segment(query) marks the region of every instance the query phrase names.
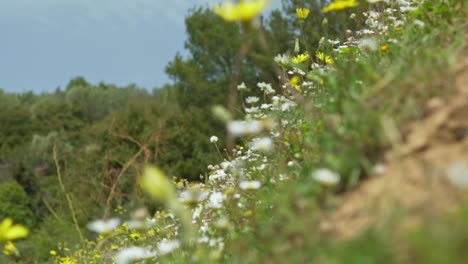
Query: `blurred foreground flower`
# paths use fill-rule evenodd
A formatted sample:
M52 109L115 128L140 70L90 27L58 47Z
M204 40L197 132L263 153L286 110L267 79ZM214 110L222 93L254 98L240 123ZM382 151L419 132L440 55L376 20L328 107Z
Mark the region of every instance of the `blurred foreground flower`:
M87 224L87 228L92 231L98 233L102 234L103 233L108 233L116 229L119 224L120 224L120 220L117 218L111 218L113 219L103 220L96 220L91 222Z
M181 202L187 205L195 207L199 203L207 199L209 194L209 193L194 189L190 189L180 193L180 198Z
M27 236L29 232L27 228L21 225L13 225L13 220L10 218L5 218L0 224L0 242L3 241L9 241L17 239L26 237Z
M156 257L157 253L155 251L148 249L140 247L132 247L121 250L116 256L116 263L119 264L125 264L132 263L137 260L149 258L154 257Z
M388 45L384 44L385 45L381 45L379 49L380 49L380 51L384 52L388 51Z
M227 122L232 119L231 115L227 109L220 105L216 105L212 107L212 112L214 116L214 117L223 122Z
M238 21L242 21L246 22L250 21L257 16L260 12L266 8L268 4L266 0L241 0L234 4L230 1L227 1L222 4L219 4L214 7L214 13L221 17L225 20L231 22Z
M253 150L259 151L262 152L267 153L273 150L274 146L273 140L271 138L267 137L261 137L263 138L258 138L249 143L249 147Z
M358 43L359 48L364 49L362 48L366 48L375 51L373 50L377 50L377 44L375 40L371 38L363 38L359 40Z
M459 187L464 188L468 188L468 165L467 165L463 163L455 162L450 164L449 163L447 170L448 177L451 183Z
M261 132L262 130L262 125L260 121L248 121L250 122L244 121L240 121L236 120L228 123L227 126L228 132L235 136L239 136L251 134L257 134Z
M328 169L322 168L321 168L312 172L311 177L315 180L323 185L328 187L336 185L340 180L340 176L336 173Z
M232 135L236 137L248 135L255 135L260 133L263 131L267 131L275 127L275 123L270 119L265 119L263 120L244 121L240 120L234 120L227 123L227 128L228 132Z
M174 215L180 219L180 223L182 228L181 233L182 243L188 244L190 240L194 235L194 231L191 222L191 218L188 212L179 201L174 185L172 183L164 173L158 168L154 166L146 166L139 182L142 189L156 200L164 204L167 209L171 210Z
M259 189L261 186L261 182L259 181L253 180L255 181L243 181L239 183L239 188L241 188L243 190L252 190Z
M163 255L167 254L180 247L180 242L177 240L163 240L157 244L158 253L161 255Z
M144 170L142 177L140 179L140 185L144 191L151 195L155 199L160 201L166 203L176 198L176 193L173 185L163 172L160 169L153 166L147 166Z
M357 1L355 0L336 0L331 3L323 8L321 12L326 13L332 11L338 11L343 10L349 8L355 7L359 5Z
M216 208L218 209L223 207L223 201L225 200L225 196L223 193L219 192L213 192L210 196L209 198L208 207L212 208Z
M3 250L4 255L19 255L19 253L15 246L11 241L12 240L23 238L27 236L29 232L29 230L25 227L21 225L13 225L13 220L10 218L5 218L0 224L0 243L5 242Z

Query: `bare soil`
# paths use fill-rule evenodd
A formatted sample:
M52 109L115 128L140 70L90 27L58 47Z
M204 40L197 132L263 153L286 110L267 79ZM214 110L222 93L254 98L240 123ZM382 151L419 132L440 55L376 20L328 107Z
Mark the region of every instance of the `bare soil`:
M338 197L336 210L332 210L324 213L321 222L321 230L340 239L347 239L353 237L369 227L384 228L390 220L398 216L400 228L412 228L417 226L429 216L445 214L453 212L468 200L468 47L464 47L453 72L452 87L445 97L431 98L425 106L425 117L412 123L401 131L406 131L403 144L395 147L387 152L385 156L385 168L381 174L372 176L357 188Z

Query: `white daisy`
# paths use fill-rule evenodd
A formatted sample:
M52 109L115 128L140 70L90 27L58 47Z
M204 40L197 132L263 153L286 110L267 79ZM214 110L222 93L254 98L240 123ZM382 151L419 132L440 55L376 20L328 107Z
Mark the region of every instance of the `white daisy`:
M239 183L239 188L241 188L243 190L250 190L259 189L261 186L261 182L259 181L253 180L255 181L243 181Z
M321 168L314 171L313 171L311 175L313 179L320 183L324 185L331 186L336 185L340 180L340 176L336 173L328 169L324 168Z
M246 103L250 104L255 103L259 101L259 98L255 96L250 96L245 99Z
M111 218L113 219L103 220L96 220L91 222L87 224L87 228L92 231L98 233L107 233L112 231L120 224L120 220L117 218Z
M117 264L126 264L131 263L137 260L154 257L158 254L154 251L146 248L138 247L129 247L131 248L126 248L120 251L117 254L115 259Z

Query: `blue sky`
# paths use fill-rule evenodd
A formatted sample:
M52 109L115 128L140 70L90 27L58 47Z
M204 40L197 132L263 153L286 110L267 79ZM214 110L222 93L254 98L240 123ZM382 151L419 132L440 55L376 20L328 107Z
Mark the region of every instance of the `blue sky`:
M123 86L132 83L150 89L169 82L164 72L165 65L173 58L177 51L182 51L185 38L184 20L188 10L193 6L210 5L219 2L219 0L0 0L0 88L10 92L22 92L31 90L37 92L53 91L59 86L63 88L73 76L84 76L89 82L96 83L102 81ZM272 6L279 7L280 0L273 0Z

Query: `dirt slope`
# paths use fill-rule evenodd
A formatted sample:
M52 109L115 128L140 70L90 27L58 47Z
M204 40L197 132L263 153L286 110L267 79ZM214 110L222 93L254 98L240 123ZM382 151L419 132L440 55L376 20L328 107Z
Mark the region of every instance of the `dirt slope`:
M372 177L356 189L339 197L337 209L323 215L320 229L329 234L333 234L339 238L346 239L352 237L371 225L384 227L387 222L395 215L404 216L400 224L404 227L411 227L417 224L425 217L436 214L446 213L458 208L460 204L468 199L468 46L463 50L453 73L454 81L453 90L448 97L440 98L432 98L426 105L426 114L424 118L409 125L404 144L393 149L386 154L385 168L383 173Z

